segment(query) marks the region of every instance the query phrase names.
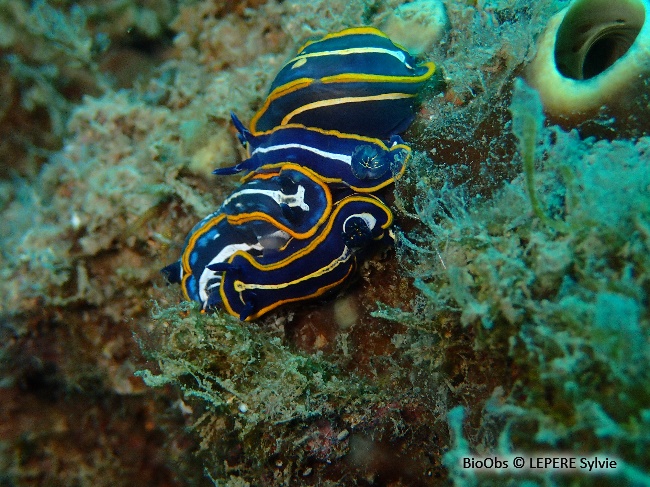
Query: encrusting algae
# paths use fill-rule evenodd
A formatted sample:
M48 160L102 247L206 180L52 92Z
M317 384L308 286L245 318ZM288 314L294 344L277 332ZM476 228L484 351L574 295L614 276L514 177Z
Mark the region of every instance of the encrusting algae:
M158 9L153 6L102 12L101 18L119 18L136 26L147 43L126 41L99 21L91 3L77 3L87 22L66 3L37 2L25 17L13 1L2 2L2 22L55 11L60 26L75 25L80 47L104 31L111 42L87 53L96 67L70 70L76 89L70 94L50 74L53 57L38 60L32 48L48 39L36 24L24 28L33 35L8 73L15 103L2 106L2 127L11 127L24 145L1 148L9 175L2 180L2 303L0 484L17 485L482 485L649 485L650 379L648 314L650 225L650 140L645 127L636 127L637 138L617 137L608 120L595 115L585 124L556 126L546 118L538 95L522 79L549 18L569 2L498 0L483 2L444 2L448 31L422 54L442 69L445 92L427 91L412 127L403 135L414 151L402 178L384 195L395 217L396 250L376 251L339 298L281 308L249 324L220 313L206 314L164 285L158 269L179 256L183 238L197 220L217 207L237 183L208 174L212 169L237 164L244 155L228 117L232 109L247 122L260 107L275 74L304 41L356 25L388 25L391 13L410 4L402 1L360 2L220 2L208 0ZM579 472L563 476L540 470L490 476L462 468L459 458L539 453L604 455L617 459L619 467L597 477ZM139 79L135 68L118 91L110 82L112 68L100 62L103 55L118 55L117 48L148 59L155 68ZM51 113L31 112L20 99L39 100L37 93L50 93L54 102ZM21 112L26 124L11 126L9 114ZM16 42L3 43L11 55L19 52ZM42 135L34 138L33 127L47 127Z

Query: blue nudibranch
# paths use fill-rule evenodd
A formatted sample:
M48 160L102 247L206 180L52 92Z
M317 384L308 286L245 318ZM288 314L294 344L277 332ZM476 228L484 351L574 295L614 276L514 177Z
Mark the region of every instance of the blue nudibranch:
M351 195L338 202L329 220L314 237L303 241L293 239L280 251L259 256L244 250L235 251L225 262L206 266L210 270L224 272L220 288L220 296L226 310L242 320L252 320L283 304L316 297L343 283L356 267L358 255L374 241L382 239L392 222L392 213L381 200L371 195Z
M388 239L393 218L391 210L374 194L401 176L411 156L411 149L397 134L405 129L413 118L419 92L435 70L433 63L418 64L407 51L393 43L385 34L371 27L358 27L327 35L323 39L306 43L278 74L262 107L254 116L248 130L233 113L232 118L241 142L247 146L248 158L235 166L214 170L222 175L245 172L242 184L227 197L219 209L196 224L186 239L181 259L161 270L170 283L180 283L186 299L198 301L206 311L219 306L242 320L253 320L284 304L318 297L338 288L351 276L374 242Z
M233 121L239 132L239 139L247 146L248 159L232 167L215 169L214 173L222 175L233 174L243 171L261 173L281 167L289 161L310 169L318 174L323 181L333 186L347 187L358 192L374 192L390 184L401 176L411 155L411 150L397 134L387 143L379 139L294 124L276 127L272 130L254 135L248 131L235 115L231 114Z
M228 222L227 215L219 210L202 220L192 229L185 242L185 247L180 260L164 268L162 272L170 283L180 283L186 299L200 302L204 310L219 305L219 288L221 280L221 274L208 269L208 266L225 261L239 249L261 256L266 244L271 248L280 248L290 239L287 234L277 230L266 222L251 221L247 224L234 226Z
M250 129L253 134L270 130L277 126L292 123L373 137L386 138L405 130L413 119L418 93L435 72L435 65L430 62L420 64L404 49L396 45L383 33L377 29L369 27L358 27L327 35L321 40L307 42L281 70L272 85L266 101L251 121Z
M332 208L332 197L328 186L310 169L294 164L286 163L281 166L274 167L272 171L254 175L227 197L220 209L227 214L229 223L238 224L254 220L265 221L294 238L301 239L307 238L314 234L327 218Z

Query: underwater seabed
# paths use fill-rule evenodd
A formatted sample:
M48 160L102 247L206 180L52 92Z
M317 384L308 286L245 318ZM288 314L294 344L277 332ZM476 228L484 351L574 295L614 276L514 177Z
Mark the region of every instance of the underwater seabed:
M206 0L178 7L170 3L124 10L56 9L45 3L2 5L0 21L27 46L19 50L7 35L2 46L16 54L4 76L14 104L2 105L1 123L22 135L4 114L20 112L25 130L50 126L35 160L2 145L4 162L15 160L16 178L2 180L0 373L0 485L305 485L480 486L650 485L650 156L647 28L650 20L645 0L516 1L255 1L226 3ZM226 168L242 159L237 139L228 121L231 109L248 122L278 70L305 40L353 25L379 25L407 48L435 62L443 74L444 89L427 92L416 120L404 138L413 148L413 158L394 190L395 250L380 251L364 265L357 280L335 298L281 309L246 325L221 313L205 314L163 283L159 268L178 257L184 235L236 186L236 181L209 175L216 163ZM123 90L106 89L101 49L91 49L98 25L127 25L160 49L155 70ZM618 466L598 475L530 470L490 475L462 467L462 458L571 455L615 458ZM95 95L72 100L51 66L74 79L75 92ZM138 58L116 28L107 30L122 56ZM157 43L165 30L144 28L169 23L175 38ZM60 26L48 39L44 25ZM38 108L29 120L28 100Z

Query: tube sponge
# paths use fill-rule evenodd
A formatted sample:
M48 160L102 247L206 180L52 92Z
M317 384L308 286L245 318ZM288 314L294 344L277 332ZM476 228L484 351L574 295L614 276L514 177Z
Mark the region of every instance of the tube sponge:
M644 89L650 73L650 2L646 0L573 0L568 6L550 19L538 43L536 56L526 70L526 81L538 91L548 115L556 121L568 121L573 124L582 122L597 114L604 108L604 114L616 117L616 128L621 128L629 118L639 128L639 117L647 117L647 98Z

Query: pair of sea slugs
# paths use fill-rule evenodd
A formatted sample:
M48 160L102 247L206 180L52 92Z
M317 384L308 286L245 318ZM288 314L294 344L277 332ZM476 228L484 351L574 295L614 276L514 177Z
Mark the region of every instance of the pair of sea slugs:
M320 40L307 42L279 72L262 107L254 116L247 130L233 113L232 118L240 140L247 148L248 158L234 167L216 169L213 173L223 175L246 172L241 185L227 197L219 209L199 222L188 235L180 260L162 269L168 281L180 283L186 298L200 302L204 310L220 307L243 320L253 320L281 305L320 296L344 283L353 273L371 243L388 237L388 230L392 223L392 213L381 199L372 194L390 184L403 173L412 151L397 134L406 129L414 117L418 94L435 71L434 63L419 63L404 49L396 45L381 31L368 27L358 27L327 35Z

